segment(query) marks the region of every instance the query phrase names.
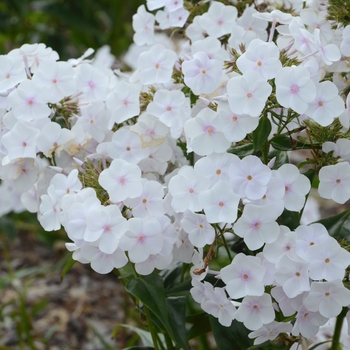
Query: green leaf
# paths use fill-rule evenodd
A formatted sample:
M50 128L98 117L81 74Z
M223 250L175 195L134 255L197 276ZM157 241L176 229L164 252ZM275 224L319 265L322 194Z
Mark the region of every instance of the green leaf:
M160 271L160 275L163 279L164 287L166 291L178 285L183 267L183 263L177 263L173 269L167 269Z
M61 273L61 279L62 281L64 277L67 273L74 265L76 262L77 261L72 258L73 253L71 253L68 260L64 266Z
M286 348L286 346L279 346L273 345L269 342L271 341L268 341L261 344L252 346L247 349L247 350L251 350L255 349L260 350L285 350Z
M189 329L188 334L188 339L192 339L201 335L207 333L211 331L211 326L209 320L209 316L206 312L202 312L195 315L191 315L190 317L191 319L191 323L194 325ZM185 319L188 320L188 318Z
M269 159L274 159L272 158L276 157L275 162L272 168L274 170L275 170L279 169L282 165L287 164L289 163L289 159L288 154L286 151L282 151L274 150L269 153Z
M317 221L319 223L320 223L325 226L328 231L330 235L337 239L346 239L350 242L350 210L346 210L346 211L331 217Z
M239 146L235 146L229 149L227 152L230 153L234 154L241 158L250 155L254 153L254 145L250 143L248 144L241 145Z
M313 184L313 183L315 179L316 172L314 169L310 169L303 173L303 175L304 175L308 178L311 184Z
M187 346L187 334L185 325L186 305L186 297L172 297L166 299L168 312L170 317L170 323L174 332L176 338L182 339L186 348Z
M129 347L122 350L154 350L154 347L150 347L138 346L131 346L133 347Z
M125 324L120 324L113 329L111 337L114 338L117 334L118 330L123 327L128 329L136 333L140 338L144 347L152 347L153 349L153 343L151 333L134 326ZM162 342L165 344L165 340L163 335L161 333L160 337Z
M272 129L270 120L265 116L260 118L258 127L252 132L254 150L257 151L261 150L261 149L263 145L267 140L270 133Z
M170 319L170 317L174 317L179 318L183 310L181 309L177 315L169 315L168 310L169 306L173 312L173 301L167 301L166 298L162 277L154 273L147 276L141 276L128 282L125 287L128 292L137 298L150 309L160 322L175 343L185 349L187 349L187 339L183 337L182 330L175 326L178 321L175 321L175 324Z
M301 142L290 137L286 135L276 135L270 140L270 144L277 150L286 151L304 149L312 149L312 148L311 144ZM312 145L316 148L322 147L319 143L315 143Z
M0 216L0 230L2 231L12 240L15 238L16 234L16 228L13 220L6 216L2 216L1 218Z
M190 294L190 289L192 288L191 279L189 279L181 283L179 283L173 287L168 289L166 289L166 294L168 297L173 296L186 296Z
M115 350L115 348L108 344L105 340L103 336L90 324L88 324L88 326L99 340L103 346L105 350Z
M234 319L230 327L226 327L221 325L216 318L210 316L210 322L215 340L217 345L217 350L225 350L229 349L240 350L246 350L253 345L253 341L248 338L249 330L245 328L243 324L235 320Z
M294 230L299 226L300 222L300 214L297 212L290 211L286 210L285 209L279 219L279 225L283 225L287 226L290 230Z

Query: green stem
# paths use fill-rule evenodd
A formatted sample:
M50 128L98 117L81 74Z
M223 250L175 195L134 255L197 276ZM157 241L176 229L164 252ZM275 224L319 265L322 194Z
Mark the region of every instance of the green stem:
M231 261L232 261L232 257L228 246L225 238L223 234L222 237L222 238L224 245L225 248L227 253L230 260Z
M182 262L181 274L180 279L180 283L181 283L183 282L185 278L185 274L187 269L187 266L183 263Z
M262 161L264 164L268 164L269 160L268 158L269 148L269 142L265 142L262 147Z
M157 339L157 336L156 331L152 322L150 312L147 306L144 305L144 309L147 321L151 335L154 347L155 350L159 350Z
M339 350L341 349L340 344L340 337L344 319L348 310L347 308L343 308L342 312L337 316L337 318L334 331L332 345L330 350Z
M174 349L174 348L171 338L166 334L165 333L165 338L167 349L170 350Z

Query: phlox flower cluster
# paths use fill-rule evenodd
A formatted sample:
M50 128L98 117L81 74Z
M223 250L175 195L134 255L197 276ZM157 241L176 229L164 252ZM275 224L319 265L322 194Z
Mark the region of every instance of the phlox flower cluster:
M125 73L111 68L114 58L107 50L98 51L95 59L88 59L92 53L89 49L82 57L62 62L56 52L42 44L25 45L0 57L0 107L1 129L0 154L0 214L25 209L37 214L40 223L47 232L64 228L70 241L66 246L75 260L89 265L98 273L105 274L131 263L139 275L147 275L158 270L171 269L179 263L191 264L191 295L203 310L217 318L223 326L230 326L233 320L241 322L251 331L249 335L258 345L287 333L290 339L314 338L322 326L350 305L350 291L342 284L346 269L350 264L350 253L319 223L289 227L280 223L284 214L301 216L311 189L310 180L297 165L268 156L275 151L269 142L277 134L290 136L310 124L320 128L336 123L345 131L350 127L349 97L346 104L340 92L348 82L349 66L341 64L350 57L350 28L334 27L326 19L325 8L312 1L303 9L301 1L282 1L294 14L281 12L269 4L267 12L258 12L253 5L240 13L234 5L225 5L219 1L201 1L204 11L192 18L189 3L181 0L148 0L133 16L134 42L126 56L134 62L133 71ZM350 199L350 142L346 137L321 143L319 150L328 162L317 167L320 196L342 204ZM264 154L255 141L262 132L261 124L268 122L272 132L266 136ZM184 37L175 41L158 31L183 27ZM210 269L209 260L214 258L214 250L221 245L216 254L227 262L216 271ZM205 279L209 273L215 274L218 282L215 286ZM235 254L228 246L238 243L245 248Z

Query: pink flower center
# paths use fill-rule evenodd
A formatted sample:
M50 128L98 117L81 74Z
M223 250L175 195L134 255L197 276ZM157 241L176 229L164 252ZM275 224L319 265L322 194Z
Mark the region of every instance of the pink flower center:
M257 64L260 68L262 66L262 62L260 61L258 61Z
M169 106L165 109L168 109L166 110L170 112L172 110L171 106Z
M143 242L145 237L144 238L144 234L143 236L142 234L138 236L137 240L141 243Z
M213 126L209 125L210 126L206 126L204 129L204 133L205 132L210 135L214 134L215 132L215 128Z
M222 207L224 206L224 203L223 202L219 202L219 206Z
M252 96L252 93L248 92L250 93L246 93L248 94L246 95L248 99L252 98L253 94Z
M88 86L92 89L96 88L95 87L95 83L93 81L89 81L88 84Z
M297 94L298 93L300 88L299 87L297 84L292 84L290 88L290 92L293 94Z
M194 191L191 187L189 190L189 194L190 192L191 194L195 192Z
M126 182L126 180L124 176L122 176L118 178L118 180L119 184L124 185Z
M52 83L55 84L57 83L57 79L53 78L55 79L52 79Z
M233 122L236 122L238 118L236 117L238 116L233 116L232 119Z

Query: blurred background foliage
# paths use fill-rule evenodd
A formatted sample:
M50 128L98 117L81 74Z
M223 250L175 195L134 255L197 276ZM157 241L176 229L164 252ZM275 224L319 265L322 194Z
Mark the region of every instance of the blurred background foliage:
M91 47L96 50L107 43L111 48L111 52L117 57L127 49L131 42L133 33L132 26L132 17L138 7L146 0L0 0L0 54L7 54L11 49L17 48L26 43L44 43L59 53L61 60L81 56L87 48Z

